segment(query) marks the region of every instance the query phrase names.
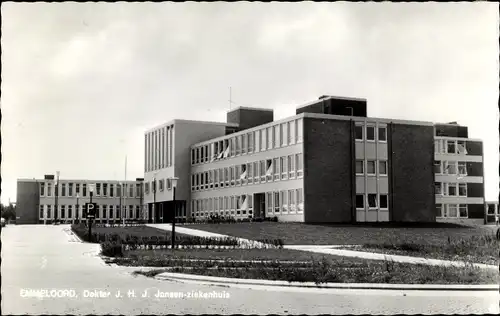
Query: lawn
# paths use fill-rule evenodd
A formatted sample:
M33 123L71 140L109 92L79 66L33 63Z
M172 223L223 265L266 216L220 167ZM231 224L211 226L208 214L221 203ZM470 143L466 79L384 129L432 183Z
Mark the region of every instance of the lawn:
M184 273L211 276L248 279L257 279L323 283L329 282L340 283L377 283L400 284L495 284L500 281L497 270L489 269L482 269L470 267L459 268L455 267L432 266L342 257L303 252L296 250L259 249L245 250L202 250L150 251L131 251L126 254L128 258L116 258L109 261L120 265L148 267L159 267L148 272L135 272L151 277L164 272ZM238 262L242 259L248 262ZM199 259L194 261L185 259ZM259 261L269 259L273 261Z
M184 225L182 227L197 229L226 235L254 240L265 239L282 239L285 245L360 245L370 243L402 242L435 245L444 245L448 243L448 236L452 239L458 239L487 234L495 233L495 228L487 226L471 227L440 223L429 225L411 225L399 226L392 224L364 225L285 223L254 222L249 223L202 224Z

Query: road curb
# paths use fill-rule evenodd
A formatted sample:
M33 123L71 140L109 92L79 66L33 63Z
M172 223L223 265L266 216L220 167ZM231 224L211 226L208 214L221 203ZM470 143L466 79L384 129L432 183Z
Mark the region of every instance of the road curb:
M319 290L330 289L355 290L378 290L433 291L494 291L498 293L500 290L499 285L443 285L431 284L427 285L399 284L386 284L364 283L326 283L318 285L313 282L295 282L248 279L226 278L219 277L203 276L190 274L165 272L157 275L154 279L165 280L186 281L191 282L210 283L214 285L226 285L224 286L239 285L290 288L302 289L306 288Z

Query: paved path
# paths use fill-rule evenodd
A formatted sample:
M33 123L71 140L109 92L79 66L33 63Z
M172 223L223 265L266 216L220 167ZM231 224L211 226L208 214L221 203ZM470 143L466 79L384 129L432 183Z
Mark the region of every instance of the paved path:
M318 294L317 290L302 291L262 290L235 288L226 288L207 285L179 283L143 277L134 277L129 273L137 268L112 267L105 264L97 255L99 245L77 242L75 238L64 231L68 226L23 225L25 226L9 226L1 230L2 248L2 266L1 308L3 314L113 314L135 315L140 314L282 314L421 314L440 313L444 314L499 313L498 292L462 292L456 293L415 291L411 292L399 291L382 292L357 290L348 292L340 290ZM41 299L23 297L24 291L35 289L74 290L78 297L45 298ZM195 298L157 298L153 295L159 290L163 292L200 293L212 293L216 291L220 296L229 294L230 298L205 299ZM109 292L111 296L104 298L84 297L84 293L95 289ZM148 297L140 297L148 289ZM122 297L115 297L119 290Z

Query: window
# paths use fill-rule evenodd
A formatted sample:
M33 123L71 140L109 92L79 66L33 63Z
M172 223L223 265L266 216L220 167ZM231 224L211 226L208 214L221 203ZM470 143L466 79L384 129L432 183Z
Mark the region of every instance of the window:
M191 163L193 166L196 162L196 153L195 149L191 149Z
M45 218L44 209L44 205L40 205L39 210L39 219L41 219Z
M289 178L295 178L295 155L289 155L288 158L288 168Z
M164 180L162 179L160 180L159 181L159 187L160 191L163 191L164 189Z
M260 163L260 173L261 181L265 181L266 179L266 173L267 169L266 166L266 162L265 160L261 160Z
M274 192L274 213L279 213L280 211L280 196L279 192Z
M487 214L490 215L495 215L495 204L488 204L487 207Z
M64 184L62 184L62 189L61 196L64 197L66 196L66 185Z
M287 191L280 191L281 206L281 211L284 212L288 212L288 206L287 199L288 201Z
M241 144L242 150L242 154L246 154L247 152L247 135L249 134L245 134L239 137L241 137Z
M137 205L136 206L135 218L138 219L141 217L140 214L140 207L141 206Z
M227 168L224 168L225 180L225 185L228 186L229 186L230 176L229 172L229 168L225 167Z
M82 186L83 190L83 197L86 197L87 195L87 184L83 184Z
M365 196L361 194L357 194L359 195L356 195L356 209L364 209L364 200Z
M440 174L442 173L441 166L441 162L439 161L434 161L434 173L436 174Z
M458 213L457 205L455 204L449 204L448 207L448 217L457 217Z
M286 146L287 144L288 136L287 125L286 123L282 123L281 126L280 135L281 133L281 142L282 146Z
M440 182L435 182L434 186L435 190L435 194L438 195L442 195L443 193L442 183Z
M43 183L41 183L40 188L40 196L44 196L45 194L45 184Z
M297 177L301 177L303 174L303 169L302 154L296 154L295 157L295 164L297 175Z
M129 197L134 197L134 188L132 183L129 187Z
M466 218L468 217L468 211L467 204L459 204L459 217Z
M436 217L443 217L442 210L442 204L437 203L436 205L435 214Z
M451 161L449 162L445 162L446 166L446 174L453 174L453 175L457 174L457 162L455 161Z
M71 219L73 218L72 209L72 205L68 205L68 218Z
M246 134L248 135L248 153L252 153L254 150L254 139L253 135L254 136L253 132L251 133Z
M380 209L388 209L388 196L385 194L380 194L379 198L380 200L379 206L380 204Z
M457 153L460 154L467 154L466 145L465 141L457 141Z
M146 182L145 185L145 193L148 194L149 194L149 182Z
M295 190L288 190L288 197L289 207L289 211L292 212L296 210L295 199Z
M129 217L130 219L134 217L133 214L134 207L133 205L129 205Z
M103 186L103 196L107 196L108 194L108 188L106 183L104 183Z
M107 205L102 205L103 213L103 218L106 218L104 219L108 218L107 209ZM113 216L109 216L110 218ZM110 215L112 215L111 213Z
M231 186L234 186L235 182L235 168L233 167L229 167L230 175Z
M287 122L286 125L287 140L287 144L290 145L292 144L292 135L291 126L291 122Z
M51 205L47 205L47 218L52 218L52 214L50 213L52 213L52 209Z
M267 130L267 146L268 150L273 149L274 147L273 127L268 127Z
M275 181L280 180L280 159L278 158L274 158L273 161L273 167L274 179Z
M246 167L247 173L246 178L248 183L251 184L253 183L253 165L252 163L248 163Z
M258 130L254 132L254 148L255 152L259 152L260 148L260 134Z
M448 186L448 195L451 196L456 196L457 194L457 190L456 183L449 183Z
M467 183L459 183L459 196L466 197L467 195Z
M272 181L273 179L273 163L273 159L267 159L266 162L266 175L267 181Z
M65 207L65 205L61 205L61 217L60 215L61 219L62 219L66 218Z
M116 219L120 218L120 212L121 212L118 205L116 205L115 208L115 218L118 218Z
M450 154L455 154L456 152L456 142L454 141L448 140L447 143L447 153Z
M467 175L467 167L466 162L458 162L458 174L461 175Z
M379 175L387 175L387 161L379 161Z
M271 192L267 192L269 193L266 193L266 216L273 214L274 209L273 208L273 194Z
M358 140L363 140L363 126L361 125L356 125L355 128L355 139Z
M371 208L376 208L377 206L377 194L368 194L368 207Z
M68 195L70 198L73 194L73 183L69 183L68 186Z
M296 129L297 133L296 141L297 143L301 143L303 139L303 119L298 119L297 121L297 125Z
M296 140L296 129L295 120L289 122L289 143L291 144L295 144Z
M375 175L376 172L375 167L375 161L372 161L368 160L367 163L367 174L370 175Z
M364 167L363 169L364 165L363 160L357 160L356 163L356 174L360 175L364 174Z
M274 125L273 146L273 148L279 148L281 144L280 135L280 125L278 124L279 125Z
M260 135L260 146L259 144L260 151L265 151L267 148L267 130L268 129L264 128L259 131Z
M296 190L296 196L297 210L299 213L303 211L303 190L304 189L300 188Z
M379 127L378 130L378 140L381 142L386 142L387 140L387 131L386 127Z
M49 198L52 194L52 185L51 183L47 183L47 195Z
M281 157L280 160L281 178L281 180L285 180L287 177L287 160L286 162L287 157Z
M114 184L110 184L110 197L113 197L114 195Z
M235 139L234 137L229 140L230 144L230 151L229 155L230 157L235 156L235 150L236 148L235 143Z
M373 126L367 126L366 129L366 139L369 141L374 141L375 139L375 127Z
M256 183L259 181L259 162L253 162L254 175L254 179Z
M98 183L96 185L96 196L100 196L101 194L101 185L102 184Z

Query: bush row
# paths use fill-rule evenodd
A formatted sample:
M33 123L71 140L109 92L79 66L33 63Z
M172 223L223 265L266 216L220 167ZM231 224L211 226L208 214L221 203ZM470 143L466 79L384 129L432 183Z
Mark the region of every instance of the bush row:
M274 216L275 217L255 218L250 217L246 218L240 218L228 217L213 215L211 217L198 219L192 218L188 218L182 223L187 224L202 224L206 223L211 224L235 223L250 222L278 222L278 217Z
M364 262L360 264L345 263L324 259L314 261L305 265L293 264L284 265L280 263L257 263L216 265L210 263L202 264L179 265L178 263L170 262L170 270L155 270L147 273L151 276L164 272L173 272L232 278L283 280L291 282L314 282L318 284L330 282L341 283L371 283L416 284L488 284L499 281L498 272L488 269L482 269L469 266L462 268L396 263L389 261L383 261L375 263ZM151 262L157 267L166 267L159 262Z

